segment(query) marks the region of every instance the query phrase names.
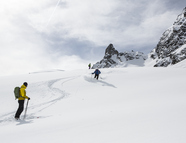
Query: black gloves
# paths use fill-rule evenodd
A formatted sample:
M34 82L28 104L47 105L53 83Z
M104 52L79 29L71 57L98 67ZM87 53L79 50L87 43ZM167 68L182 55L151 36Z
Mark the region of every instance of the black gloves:
M29 100L30 100L29 96L28 99Z

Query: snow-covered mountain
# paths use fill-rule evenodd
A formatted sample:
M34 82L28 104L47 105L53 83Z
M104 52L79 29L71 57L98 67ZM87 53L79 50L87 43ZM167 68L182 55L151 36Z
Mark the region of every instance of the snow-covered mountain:
M184 8L181 14L179 14L176 20L172 26L165 31L160 39L160 40L155 49L154 48L150 54L150 58L151 58L156 61L156 64L153 66L157 67L161 66L166 67L169 65L173 65L185 59L186 59L186 8Z
M113 44L111 44L107 47L105 51L105 55L101 61L94 64L92 68L102 68L115 67L144 66L165 67L179 63L181 61L186 59L186 8L184 8L181 14L179 14L176 20L172 26L165 31L160 39L160 40L156 47L147 55L145 55L141 52L133 52L135 51L128 52L124 52L120 53L114 48Z
M141 52L133 52L135 51L127 52L123 52L119 53L114 47L113 44L111 44L106 48L105 53L105 55L101 61L96 63L97 64L94 64L92 68L94 69L97 68L102 68L117 67L115 66L119 67L134 66L144 66L144 62L146 59L148 57Z

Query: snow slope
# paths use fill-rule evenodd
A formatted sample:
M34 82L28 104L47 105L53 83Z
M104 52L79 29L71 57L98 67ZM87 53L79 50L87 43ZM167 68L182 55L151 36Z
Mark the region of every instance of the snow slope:
M129 68L119 68L101 69L102 74L99 81L95 80L91 74L94 70L82 70L66 71L60 70L47 72L34 72L29 74L21 75L0 77L0 93L1 98L0 103L0 141L3 143L17 143L22 141L29 143L118 143L185 143L186 139L186 102L185 88L186 82L186 69L177 67L175 68L146 68L133 67ZM27 94L30 98L26 120L14 121L13 117L17 109L18 104L14 99L13 90L15 86L21 86L24 81L28 82ZM23 118L23 112L21 118Z

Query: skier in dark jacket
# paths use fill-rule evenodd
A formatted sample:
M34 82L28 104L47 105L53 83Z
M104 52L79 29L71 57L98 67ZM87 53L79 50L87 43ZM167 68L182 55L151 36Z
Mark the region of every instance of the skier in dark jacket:
M93 72L95 73L91 73L96 75L95 76L94 79L95 77L98 81L99 75L100 74L102 73L97 69Z

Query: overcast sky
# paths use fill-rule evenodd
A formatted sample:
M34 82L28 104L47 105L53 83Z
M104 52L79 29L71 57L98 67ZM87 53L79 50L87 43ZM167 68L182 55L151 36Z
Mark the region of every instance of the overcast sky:
M24 0L0 0L0 20L0 64L1 66L0 75L34 72L39 70L56 69L64 69L87 68L88 63L94 63L101 60L103 57L106 48L111 42L119 52L129 51L133 50L148 53L155 47L164 31L172 25L176 19L177 15L181 13L186 4L185 0L103 0Z

